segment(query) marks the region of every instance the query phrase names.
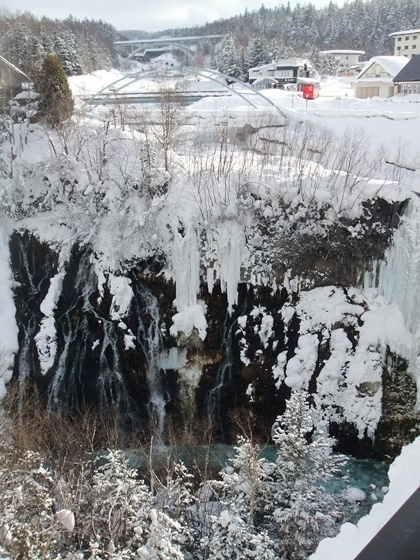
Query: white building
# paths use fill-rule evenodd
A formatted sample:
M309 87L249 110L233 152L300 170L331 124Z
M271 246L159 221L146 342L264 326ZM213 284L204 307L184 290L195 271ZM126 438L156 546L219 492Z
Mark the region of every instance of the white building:
M308 60L297 58L290 59L284 59L268 64L249 69L249 81L252 85L257 80L261 78L275 78L278 87L284 87L288 86L293 87L297 86L302 83L312 82L318 80L314 80L314 73L312 65Z
M364 55L366 51L350 50L339 49L337 50L330 50L320 51L320 56L326 56L330 55L334 57L338 61L339 61L343 68L348 68L353 67L358 65L360 61L360 57Z
M414 29L412 30L400 31L390 34L390 37L393 37L395 41L394 48L394 56L404 56L410 59L413 55L420 54L420 29Z
M394 95L394 84L393 79L402 69L408 63L408 58L392 56L378 56L372 58L367 62L358 75L353 84L355 97L362 99L373 97L378 97L387 98Z

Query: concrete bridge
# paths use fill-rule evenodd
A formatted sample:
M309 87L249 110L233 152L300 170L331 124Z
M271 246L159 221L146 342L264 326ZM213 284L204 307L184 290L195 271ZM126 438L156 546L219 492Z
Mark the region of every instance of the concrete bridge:
M142 57L148 54L146 53L167 52L173 50L180 50L190 55L194 55L197 45L204 40L209 41L213 43L218 42L222 39L222 35L208 35L204 36L184 37L162 37L155 39L141 39L121 41L115 41L114 45L118 53L125 58L129 59Z

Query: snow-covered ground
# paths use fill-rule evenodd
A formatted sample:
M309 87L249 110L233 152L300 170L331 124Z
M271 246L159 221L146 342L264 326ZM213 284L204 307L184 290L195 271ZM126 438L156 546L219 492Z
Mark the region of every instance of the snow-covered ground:
M397 96L387 99L376 98L360 100L354 97L352 78L338 78L330 77L321 83L320 95L318 99L305 101L298 93L275 89L262 90L261 94L289 115L295 115L302 119L308 119L322 126L327 126L340 134L351 128L357 128L363 130L366 136L366 142L377 147L384 146L396 156L402 157L406 165L413 166L413 160L420 157L417 139L420 114L420 95ZM224 97L210 97L191 105L186 110L192 114L219 113L224 111L235 112L239 115L248 113L250 107L244 100L236 95ZM73 93L77 96L86 96L95 94L106 86L120 79L124 76L120 71L98 71L88 76L76 76L69 79ZM190 85L191 90L223 90L213 82L201 77L193 80ZM152 91L154 88L152 79L132 82L123 92ZM252 100L263 110L268 108L260 98ZM174 60L165 58L161 62L163 66L172 64ZM240 90L236 85L234 89Z

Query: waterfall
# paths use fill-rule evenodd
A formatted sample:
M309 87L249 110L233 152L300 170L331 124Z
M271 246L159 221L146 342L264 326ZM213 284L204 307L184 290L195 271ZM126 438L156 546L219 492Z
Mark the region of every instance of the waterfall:
M224 427L226 423L226 419L222 416L223 412L230 408L233 403L229 403L229 397L232 392L232 378L234 365L233 346L233 328L237 323L232 319L228 313L223 324L221 349L222 355L222 361L217 371L216 376L215 385L209 392L206 401L206 411L209 424L211 426L215 419L217 420L217 425L221 430L223 439L225 439Z
M135 285L135 289L136 312L138 320L137 340L143 351L147 364L147 377L150 393L148 408L152 426L155 430L155 437L158 442L162 442L166 415L166 407L170 399L169 393L165 386L165 381L161 364L161 358L163 350L162 334L160 328L160 312L158 299L152 293L148 287L140 282Z
M396 305L401 312L407 332L403 340L398 341L393 349L409 361L409 371L417 383L418 391L416 410L420 410L420 275L420 201L416 198L412 198L409 202L401 218L400 224L395 233L393 242L387 251L385 259L379 266L378 290L384 298L386 303Z
M98 280L91 262L90 253L86 252L79 258L75 279L65 277L63 285L62 301L58 303L56 315L58 338L58 357L55 372L49 387L49 408L62 412L67 412L81 407L86 401L87 394L91 393L92 399L96 400L103 411L110 407L128 416L132 415L132 404L123 375L123 368L120 351L118 345L117 325L98 311L92 301L97 290ZM92 370L92 362L98 364L96 374Z
M27 380L34 377L40 373L37 350L35 342L35 338L44 315L39 308L39 299L47 294L51 276L55 275L57 263L54 258L48 258L47 252L42 252L33 239L25 235L21 236L14 233L11 239L11 261L16 282L15 290L16 315L19 333L18 332L19 345L15 361L14 374L18 381L20 400L21 405Z

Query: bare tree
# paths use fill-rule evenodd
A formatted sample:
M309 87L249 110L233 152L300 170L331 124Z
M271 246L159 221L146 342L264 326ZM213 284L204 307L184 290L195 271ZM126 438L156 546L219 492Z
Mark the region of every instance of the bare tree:
M162 149L164 154L164 162L165 170L168 171L170 166L170 152L174 147L179 139L182 115L182 110L184 105L185 99L186 84L185 80L171 80L167 75L163 74L156 82L157 88L157 111L159 119L159 123L153 128L155 137Z

